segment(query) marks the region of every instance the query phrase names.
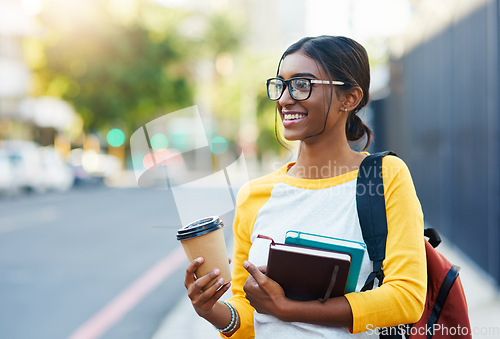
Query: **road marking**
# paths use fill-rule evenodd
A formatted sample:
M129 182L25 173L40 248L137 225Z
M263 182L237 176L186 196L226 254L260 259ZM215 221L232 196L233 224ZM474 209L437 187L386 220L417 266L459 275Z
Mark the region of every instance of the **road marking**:
M160 261L151 268L135 281L119 295L71 334L70 339L93 339L98 338L124 317L124 316L140 302L153 290L166 279L182 265L188 262L181 246L178 246L172 253Z

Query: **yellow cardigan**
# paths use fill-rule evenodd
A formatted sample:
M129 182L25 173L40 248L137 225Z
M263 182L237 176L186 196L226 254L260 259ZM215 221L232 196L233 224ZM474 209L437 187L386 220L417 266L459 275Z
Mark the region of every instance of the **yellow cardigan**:
M416 322L422 314L426 297L427 282L425 248L423 238L423 215L408 168L402 160L393 156L386 156L383 160L383 176L388 228L386 251L386 257L383 263L383 268L385 277L382 286L366 292L350 293L345 296L351 306L353 317L353 328L348 329L354 334L372 329ZM240 316L241 324L239 330L230 338L254 338L254 310L245 297L243 286L249 274L242 266L243 261L248 260L249 251L252 244L250 240L258 212L269 199L274 185L283 181L283 177L292 164L288 164L274 173L252 181L241 188L238 194L236 211L233 228L234 234L233 273L232 289L233 297L228 300L237 310ZM311 189L321 188L322 179L306 181L311 184ZM356 170L350 176L356 178L358 170Z

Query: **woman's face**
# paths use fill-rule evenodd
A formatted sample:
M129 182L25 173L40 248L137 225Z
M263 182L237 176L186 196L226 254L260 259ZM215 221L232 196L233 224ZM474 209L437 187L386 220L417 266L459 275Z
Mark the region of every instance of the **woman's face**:
M307 100L297 101L292 98L287 87L281 97L277 102L277 107L281 117L284 127L284 137L288 140L302 140L307 137L314 135L321 132L325 128L324 132L319 135L326 134L338 121L339 112L341 108L341 103L335 94L335 89L332 94L330 85L312 84L312 91L310 96ZM296 77L302 77L321 80L327 80L325 71L311 58L299 51L285 57L282 61L278 76L286 80ZM327 119L327 113L330 97L331 99L330 112ZM325 119L328 120L325 127Z

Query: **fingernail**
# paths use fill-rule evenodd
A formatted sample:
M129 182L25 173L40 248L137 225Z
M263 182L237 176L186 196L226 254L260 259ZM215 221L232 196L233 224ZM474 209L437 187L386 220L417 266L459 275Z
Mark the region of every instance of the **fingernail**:
M224 283L224 279L223 278L219 278L217 281L218 283L222 285Z
M195 259L198 263L202 263L204 260L204 258L202 257L197 257L199 258Z
M221 271L219 270L221 269L214 269L214 273L217 275L219 275Z
M250 265L250 263L248 261L244 261L243 264L243 266L246 270Z

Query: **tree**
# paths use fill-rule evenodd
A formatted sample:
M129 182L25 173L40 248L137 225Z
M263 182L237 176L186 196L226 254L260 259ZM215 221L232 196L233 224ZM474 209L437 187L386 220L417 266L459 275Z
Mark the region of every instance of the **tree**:
M136 5L134 16L128 20L116 14L108 1L94 0L84 0L66 1L54 0L49 2L39 18L43 32L41 39L41 59L34 63L35 85L34 94L60 97L72 103L77 111L83 118L85 131L101 130L118 127L130 132L162 112L170 112L193 104L193 85L186 62L188 45L176 31L176 23L185 15L181 11L139 2L124 1L122 5ZM154 26L159 14L168 23L155 31Z
M262 74L272 74L272 70L264 71L252 55L253 51L244 49L247 26L243 15L233 12L206 12L193 10L165 8L152 2L137 0L46 0L46 5L39 18L42 33L38 39L32 39L27 45L28 55L34 74L33 96L47 95L61 98L71 103L83 119L85 132L101 131L103 136L110 128L121 128L129 137L134 130L158 116L196 104L195 94L206 98L217 126L212 132L224 135L230 141L238 141L240 114L245 114L243 107L250 91L256 98L259 116L264 115L258 123L260 130L259 145L261 150L282 149L274 137L273 104L262 99L265 94L262 83ZM200 66L208 64L210 76L199 74Z

